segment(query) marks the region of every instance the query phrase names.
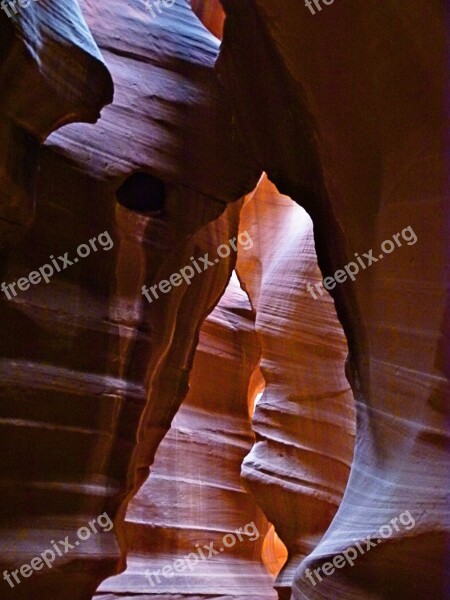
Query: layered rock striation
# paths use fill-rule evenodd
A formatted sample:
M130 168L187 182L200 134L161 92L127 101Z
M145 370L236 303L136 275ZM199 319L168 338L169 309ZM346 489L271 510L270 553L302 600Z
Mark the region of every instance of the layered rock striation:
M264 392L256 404L253 419L256 442L243 464L243 478L288 549L289 557L275 584L281 598L290 598L294 573L300 562L314 550L330 524L340 504L347 482L353 457L354 435L354 401L344 372L347 344L331 298L327 293L320 297L316 287L316 299L308 292L307 285L315 285L321 278L315 253L311 220L303 209L278 192L266 176L244 207L241 214L241 228L249 233L255 241L253 248L239 254L237 270L243 286L247 291L256 314L255 326L261 345L260 371L265 383Z
M314 15L294 1L276 5L266 0L239 3L223 0L227 18L218 70L232 99L239 128L254 159L262 166L281 193L289 195L312 216L319 265L326 278L354 262L358 276L327 280L350 346L347 372L357 404L357 439L349 483L342 503L327 533L297 571L292 598L397 598L445 597L447 570L444 559L450 520L448 497L448 437L445 426L448 413L448 373L445 337L448 333L447 304L447 230L442 216L449 210L445 159L446 19L444 6L438 2L409 4L366 2L333 3ZM369 534L382 541L359 557L357 564L332 569L335 573L311 584L304 569L317 568ZM414 527L400 527L384 539L379 529L407 511L412 515ZM430 568L422 569L424 559Z
M38 164L38 145L46 139L50 133L65 124L76 121L94 122L99 118L101 108L112 101L113 87L111 77L99 50L85 21L76 0L63 0L57 4L48 0L39 0L39 6L32 2L25 9L3 2L0 13L0 133L2 140L0 151L0 250L4 250L22 237L33 220L35 203L35 187Z
M260 348L254 328L254 314L247 298L234 275L217 306L202 325L189 384L190 390L174 419L171 428L159 446L149 477L129 505L126 517L127 571L102 583L96 596L97 600L188 597L194 599L216 598L265 599L276 598L272 580L262 562L262 546L267 530L267 522L250 494L246 492L240 480L241 463L253 442L247 403L247 392L251 375L260 358ZM155 401L161 402L164 398L160 389L154 389Z
M101 5L93 0L41 0L0 10L0 424L2 428L0 538L2 599L165 598L273 598L272 582L261 561L275 574L280 566L272 522L288 550L288 561L274 584L281 599L445 599L449 580L445 558L450 520L448 497L448 299L446 135L446 9L438 0L401 4L396 0L315 4L317 12L293 0L220 0L227 16L221 45L223 13L215 0L163 2L128 0ZM236 533L252 521L259 531L213 557L151 586L141 569L157 571L197 547ZM238 274L249 299L233 280L223 297L236 263L236 250L220 254L238 235L248 231L255 243L239 256ZM265 179L241 212L243 196L254 189L264 169L276 189ZM29 563L42 552L50 564L30 572ZM356 407L356 439L353 458L353 395ZM238 473L241 460L243 479L255 499L240 486ZM356 555L353 562L339 560L350 547ZM253 441L244 396L256 433Z
M219 43L200 23L184 1L155 21L142 5L133 2L105 6L83 1L81 9L114 81L114 102L104 110L96 125L71 124L51 135L40 153L35 222L14 250L1 258L4 282L17 284L1 297L1 403L4 450L2 464L1 570L14 571L66 536L73 545L78 529L105 512L115 523L114 529L101 531L55 558L54 566L35 571L12 588L2 581L2 598L59 598L90 599L101 581L124 566L126 553L123 517L127 502L145 479L155 451L188 389L187 382L201 323L221 297L234 266L234 252L204 272L193 269L195 278L181 280L168 295L165 283L152 303L142 295L142 286L154 286L207 253L214 257L217 247L238 234L239 198L254 187L260 173L245 157L239 142L232 134L232 114L219 89L213 69ZM70 43L58 28L58 14L67 22L66 3L57 9L55 3L45 2L39 14L44 32L57 36L65 50ZM49 51L53 59L48 68L54 80L71 70L63 50L58 56L58 45L42 39L42 70ZM76 96L88 95L86 105L93 106L108 75L97 81L96 94L84 91L78 76L89 67L67 49L78 70L72 79ZM16 282L48 264L39 282ZM34 13L22 13L29 21ZM69 120L63 113L60 124Z

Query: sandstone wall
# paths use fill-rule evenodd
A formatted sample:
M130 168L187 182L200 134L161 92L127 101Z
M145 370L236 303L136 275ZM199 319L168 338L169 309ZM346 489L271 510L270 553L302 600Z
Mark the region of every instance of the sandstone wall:
M446 306L448 232L444 220L448 210L448 191L445 165L446 13L442 3L357 2L333 3L315 15L293 0L277 6L266 0L239 3L223 0L227 18L218 72L233 100L239 126L251 153L279 189L304 207L312 217L319 264L326 277L373 249L375 261L368 257L354 282L349 278L331 291L348 340L350 355L347 372L357 403L357 441L348 488L329 531L296 573L293 598L397 598L444 597L446 572L444 558L449 525L446 416L448 412L448 373L445 335L449 333ZM358 567L343 568L314 586L305 577L305 567L318 567L358 540L372 534L407 510L414 518L415 528L400 530L358 559ZM381 244L390 239L385 251L381 257Z

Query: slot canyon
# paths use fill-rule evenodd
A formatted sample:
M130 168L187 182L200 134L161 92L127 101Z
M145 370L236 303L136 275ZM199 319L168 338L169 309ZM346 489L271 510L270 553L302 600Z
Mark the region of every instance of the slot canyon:
M0 600L450 600L449 327L449 49L450 7L440 0L175 0L5 0L0 3L0 458Z

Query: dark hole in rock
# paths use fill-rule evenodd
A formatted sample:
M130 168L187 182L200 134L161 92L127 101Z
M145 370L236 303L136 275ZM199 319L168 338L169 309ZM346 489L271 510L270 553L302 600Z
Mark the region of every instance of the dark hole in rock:
M116 193L117 201L123 206L138 213L159 213L163 211L165 205L166 191L163 181L147 173L139 172L132 175L119 187Z

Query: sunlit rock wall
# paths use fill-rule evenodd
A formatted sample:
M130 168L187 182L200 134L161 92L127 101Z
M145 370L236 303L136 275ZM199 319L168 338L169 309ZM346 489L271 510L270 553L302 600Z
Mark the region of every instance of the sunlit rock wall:
M251 496L245 490L240 480L241 463L253 442L247 404L249 379L260 358L260 349L254 329L254 315L248 300L234 276L219 304L203 324L190 381L190 391L173 421L171 429L160 445L149 477L130 504L126 516L126 532L128 545L127 570L122 574L103 583L98 590L98 600L109 600L121 598L137 599L143 596L168 599L176 596L202 599L214 597L239 598L276 598L272 580L263 565L261 557L262 544L267 530L267 522ZM235 533L240 530L241 538Z
M265 178L241 212L241 228L249 233L255 241L253 248L239 254L238 273L256 312L256 329L262 348L260 369L265 382L264 392L256 405L252 423L258 439L243 464L243 477L289 551L289 560L275 583L281 597L289 599L295 569L316 546L331 522L341 501L347 481L353 456L354 436L354 402L344 371L347 346L331 297L327 294L320 296L316 288L312 286L313 294L308 292L307 285L313 286L321 279L314 247L311 219L304 210L278 192L274 185Z

